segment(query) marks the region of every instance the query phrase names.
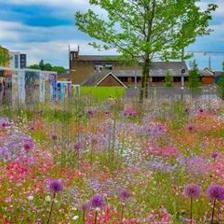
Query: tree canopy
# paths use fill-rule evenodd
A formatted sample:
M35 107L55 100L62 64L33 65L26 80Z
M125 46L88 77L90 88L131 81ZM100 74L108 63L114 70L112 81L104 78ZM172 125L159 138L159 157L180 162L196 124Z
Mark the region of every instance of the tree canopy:
M126 60L141 61L143 74L141 89L140 99L148 96L148 88L150 65L153 60L157 60L184 59L183 50L185 48L195 41L197 36L208 35L211 31L209 28L209 22L212 18L211 13L218 7L214 4L209 4L204 11L196 4L201 1L195 0L89 0L89 3L99 7L105 11L103 16L99 15L91 9L84 13L80 12L76 12L75 18L78 29L86 33L91 37L101 41L89 43L94 47L100 49L106 49L116 48L119 54L121 54Z
M3 48L0 44L0 66L8 66L10 58L9 53L9 51L5 48Z
M61 66L52 65L49 63L44 63L44 61L42 60L38 63L40 64L34 64L29 66L29 68L34 69L36 69L48 71L53 71L59 73L57 74L61 74L65 72L65 68Z

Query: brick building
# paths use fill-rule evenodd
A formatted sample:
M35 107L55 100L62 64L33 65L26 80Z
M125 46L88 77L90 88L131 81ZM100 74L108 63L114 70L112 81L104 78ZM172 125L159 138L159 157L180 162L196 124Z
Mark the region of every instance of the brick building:
M89 55L80 55L78 47L78 51L69 51L69 64L71 79L74 84L102 86L118 86L122 85L127 87L141 84L142 74L142 66L139 64L131 65L127 65L119 61L117 56L111 56ZM154 62L151 66L149 77L150 85L155 85L165 81L165 77L168 71L171 76L172 76L175 83L179 84L184 81L188 80L188 69L185 62Z

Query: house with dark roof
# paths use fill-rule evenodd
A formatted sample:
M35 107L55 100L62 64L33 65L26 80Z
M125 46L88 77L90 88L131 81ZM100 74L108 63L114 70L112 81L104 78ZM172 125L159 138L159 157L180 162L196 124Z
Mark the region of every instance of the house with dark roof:
M200 79L202 83L202 84L206 85L213 84L215 82L215 78L214 71L213 73L210 69L206 68L204 69L199 71L200 75Z
M69 62L71 74L70 77L74 84L88 85L93 86L122 86L127 87L137 85L141 83L142 75L142 68L141 64L128 65L120 62L117 56L111 56L89 55L79 55L79 48L78 51L69 51ZM175 83L179 84L184 81L188 80L188 69L185 62L176 62L152 62L149 74L149 79L150 85L155 85L165 81L165 77L168 72L172 76Z

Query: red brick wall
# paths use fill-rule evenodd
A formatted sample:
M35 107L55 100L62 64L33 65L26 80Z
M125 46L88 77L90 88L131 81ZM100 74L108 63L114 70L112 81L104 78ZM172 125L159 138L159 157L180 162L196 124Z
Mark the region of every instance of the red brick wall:
M206 75L206 77L202 77L202 83L207 85L210 84L214 83L214 77L210 76L207 77Z

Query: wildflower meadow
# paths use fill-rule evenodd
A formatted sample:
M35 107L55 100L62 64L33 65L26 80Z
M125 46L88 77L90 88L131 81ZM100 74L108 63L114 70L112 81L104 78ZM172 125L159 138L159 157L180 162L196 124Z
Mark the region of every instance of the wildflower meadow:
M104 101L97 102L88 97L68 100L63 103L49 103L27 107L15 108L7 106L1 106L0 115L0 223L7 224L133 224L151 223L156 224L185 224L224 223L224 107L221 99L208 99L198 98L184 101L178 100L169 101L164 99L154 102L146 100L143 105L132 99L128 100L110 98Z

